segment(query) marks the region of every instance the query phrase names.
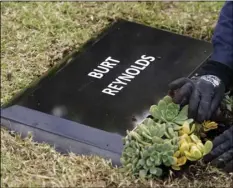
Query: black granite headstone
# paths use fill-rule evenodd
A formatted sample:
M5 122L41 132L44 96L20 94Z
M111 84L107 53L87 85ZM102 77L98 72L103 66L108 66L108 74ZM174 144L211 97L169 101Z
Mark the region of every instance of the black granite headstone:
M122 149L122 136L125 136L127 129L131 130L146 117L150 106L155 103L167 93L169 82L177 78L184 76L189 76L194 73L196 69L202 65L210 55L212 50L211 44L206 42L135 23L120 20L107 29L96 39L89 42L78 52L76 52L67 57L59 66L50 70L41 78L15 97L1 109L1 124L14 131L19 132L24 136L29 132L33 134L35 141L46 142L53 145L62 152L66 152L70 151L83 154L93 154L112 159L113 163L118 164Z

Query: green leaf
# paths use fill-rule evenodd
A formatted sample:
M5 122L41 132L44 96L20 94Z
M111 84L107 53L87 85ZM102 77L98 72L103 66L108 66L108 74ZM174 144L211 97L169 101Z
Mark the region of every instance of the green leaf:
M171 143L165 142L162 146L161 148L163 152L164 152L172 150L172 146Z
M169 103L171 104L167 105L167 110L173 112L174 116L177 116L179 114L179 110L180 106L179 105L174 103Z
M148 171L146 170L140 170L139 173L139 177L144 179L146 176Z
M168 128L168 132L171 137L174 137L175 135L175 133L173 129L172 128Z
M171 151L167 151L166 153L168 156L172 156L174 153L172 150Z
M145 160L143 159L141 159L137 162L142 166L146 165L145 164Z
M152 137L149 135L144 131L145 132L141 132L142 136L147 139L150 140L152 140Z
M146 165L149 167L153 165L153 163L150 159L150 158L146 160Z
M176 163L175 162L175 161L173 157L172 156L168 156L168 161L170 165L170 166Z
M132 154L134 151L134 149L130 147L126 148L126 153L128 154Z
M166 163L168 159L168 156L164 155L163 154L162 159L163 163Z
M126 169L131 169L132 168L132 164L127 164L126 167Z
M150 159L153 163L154 161L154 160L153 156L150 156Z
M164 142L164 140L162 138L155 136L152 137L152 142L155 143L156 143L160 144Z
M144 150L142 156L143 154L143 158L145 158L149 156L149 152L146 150Z
M162 115L163 114L159 111L157 106L156 105L152 105L150 108L150 114L156 119L160 119L160 118Z
M155 168L151 168L150 171L150 173L157 176L158 177L160 177L162 174L162 169L154 167Z
M188 119L188 105L185 105L181 110L178 115L177 118L177 119L184 120Z
M144 164L143 169L148 170L149 170L150 166L149 168L146 164L145 166Z
M153 138L155 136L158 137L158 131L157 127L152 128L154 129L150 129L150 131Z
M147 128L151 126L153 126L154 122L154 120L150 118L147 118L143 123L146 127Z
M165 111L167 106L166 102L162 100L160 100L158 104L158 110L161 111Z
M173 147L173 151L177 151L179 149L178 145L174 145Z
M191 133L190 138L191 138L193 142L198 143L202 141L196 136L197 135L192 134Z
M171 103L172 103L172 98L169 96L165 96L163 99L164 103L165 101L167 105Z
M135 158L132 163L132 164L136 165L138 161L138 158Z
M175 131L177 131L181 129L183 127L176 124L172 124L174 132Z
M171 141L173 145L177 145L179 140L179 137L177 136L175 137L173 137Z
M125 160L122 156L120 159L120 161L122 164L123 165L124 165L126 161Z
M162 164L161 158L160 155L156 155L158 156L154 157L154 162L153 162L155 166L158 166Z
M186 120L189 124L193 123L194 120L192 119L188 119Z
M169 140L171 137L167 131L165 131L165 135Z
M166 112L165 119L168 121L172 121L176 116L174 112L170 109L167 109Z
M171 165L169 161L168 160L162 163L164 164L164 165L168 167L172 166Z
M159 137L162 137L165 133L166 129L165 131L166 127L166 124L161 124L158 126L159 128L157 132L157 136Z
M209 153L209 151L210 153L213 147L213 143L212 142L208 140L208 141L205 142L204 147L204 151L203 155L205 155Z

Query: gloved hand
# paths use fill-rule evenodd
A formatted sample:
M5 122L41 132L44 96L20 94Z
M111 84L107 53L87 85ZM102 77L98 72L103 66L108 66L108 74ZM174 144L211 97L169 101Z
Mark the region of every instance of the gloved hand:
M224 84L217 76L211 75L204 75L202 76L194 77L190 79L188 78L180 78L170 83L169 88L170 90L173 94L173 99L175 103L183 105L189 104L189 117L194 119L199 122L203 122L205 120L209 120L213 114L217 109L218 108L220 103L224 96L225 89L225 85Z
M212 162L210 163L218 168L222 168L224 171L229 172L233 172L233 126L232 126L227 130L225 131L220 135L213 140L213 144L214 146L211 152L208 154L202 159L207 163Z

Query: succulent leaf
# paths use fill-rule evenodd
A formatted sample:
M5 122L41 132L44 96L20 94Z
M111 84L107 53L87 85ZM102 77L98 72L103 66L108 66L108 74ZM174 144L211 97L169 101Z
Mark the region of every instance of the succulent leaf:
M192 134L191 133L190 138L191 138L193 142L198 143L202 142L200 140L196 135Z
M197 159L201 159L202 158L202 154L201 151L196 147L198 146L192 146L190 150L191 156L192 157Z
M199 159L194 158L191 154L191 153L187 151L183 152L185 153L185 156L188 160L193 161L197 161Z
M145 160L143 159L141 159L137 162L142 166L146 165L145 164Z
M183 129L181 128L183 127L176 124L171 125L173 126L173 130L175 131L179 131L177 130Z
M150 159L149 157L146 161L146 165L149 167L150 167L154 164L153 163Z
M176 118L179 112L179 105L174 103L171 103L167 105L166 114L166 118L169 122L170 121Z
M144 169L142 170L140 170L139 173L139 177L143 179L146 177L148 171Z
M170 127L168 129L168 134L170 135L170 139L171 138L175 137L175 133L173 129Z
M177 158L181 155L181 152L179 150L175 152L173 156Z
M205 142L204 146L204 150L203 155L205 155L209 153L212 149L213 147L213 143L212 142L208 140L208 141Z
M181 152L179 153L184 153L184 151L189 151L189 144L187 142L183 142L180 146L179 151Z
M177 171L182 169L178 166L174 165L173 165L170 167L174 170L178 170Z
M216 122L210 121L204 121L204 123L202 125L204 129L205 132L215 129L219 128L218 127L218 124Z
M157 176L158 177L160 177L161 176L163 172L161 168L153 167L155 168L151 168L150 171L150 173Z
M151 115L156 119L160 120L160 117L162 117L162 113L161 113L156 105L152 105L150 108L150 110L149 110Z
M196 145L199 150L203 153L204 153L205 149L203 144L200 142L201 143L197 143Z
M160 100L158 104L158 110L162 111L166 110L166 106L167 106L166 102L164 100Z
M159 137L161 137L165 134L166 124L160 124L158 125L157 123L158 128L157 135Z
M184 165L186 163L187 159L185 156L183 156L177 159L177 165L180 166Z
M162 161L160 156L156 157L158 158L154 158L154 165L157 166L161 165L162 163Z
M166 103L167 104L172 103L173 102L171 97L167 95L167 97L166 95L163 99Z
M171 165L175 164L176 161L175 161L174 157L170 156L168 156L168 158L169 166L173 166Z
M185 105L181 110L179 113L179 116L178 114L177 119L183 120L187 120L188 114L188 105Z
M182 127L182 129L183 133L188 134L190 133L190 127L188 122L186 121L185 121Z
M150 122L148 119L148 124L147 125L143 124L142 123L139 127L138 125L138 131L141 132L145 132L145 134L148 134L146 135L151 136L151 134L148 128L150 125L151 127ZM151 121L153 121L152 119Z
M194 132L196 127L195 123L194 125L193 123L190 131L190 134ZM190 123L189 122L189 124L190 124Z
M152 141L153 143L162 144L164 141L162 138L155 136L153 138L152 136Z

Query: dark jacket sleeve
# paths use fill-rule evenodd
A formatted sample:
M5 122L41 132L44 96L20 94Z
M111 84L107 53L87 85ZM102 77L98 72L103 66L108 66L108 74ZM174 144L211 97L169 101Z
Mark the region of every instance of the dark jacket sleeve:
M233 85L233 2L231 1L227 1L222 8L219 15L218 21L215 28L213 38L212 37L213 52L210 59L202 68L198 74L199 75L204 75L209 74L218 76L223 82L225 84L226 88L227 89Z
M226 65L233 70L233 1L227 1L224 5L220 12L219 18L216 26L212 40L213 48L214 48L213 53L211 59L218 62L222 63Z

